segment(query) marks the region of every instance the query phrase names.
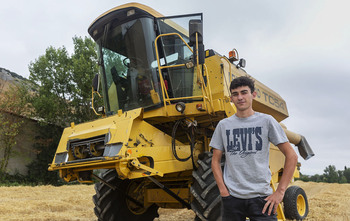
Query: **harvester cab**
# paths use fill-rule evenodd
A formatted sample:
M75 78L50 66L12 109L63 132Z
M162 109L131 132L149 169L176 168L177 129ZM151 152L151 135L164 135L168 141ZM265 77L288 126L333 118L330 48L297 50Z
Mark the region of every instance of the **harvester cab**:
M67 181L92 182L97 179L96 193L93 197L95 213L99 220L153 220L157 215L157 208L192 208L199 220L217 220L220 216L221 199L210 166L212 154L209 145L215 127L220 120L234 114L236 110L230 99L229 85L232 79L238 76L248 75L243 69L246 60L238 58L237 50L232 50L228 59L211 49L204 51L203 36L203 14L197 14L167 17L142 4L130 3L112 9L98 17L89 27L88 32L96 42L98 53L100 72L93 80L93 98L95 93L102 97L104 102L103 117L97 120L76 125L72 123L63 133L54 158L48 170L58 170L61 178ZM272 115L278 122L288 117L286 102L275 92L256 80L256 86L258 95L253 104L254 110ZM270 167L272 174L272 187L277 183L283 171L284 157L280 150L271 144ZM306 159L314 155L304 136L289 131L285 128L288 138L301 149ZM288 209L296 212L287 217L307 217L307 200L305 195L304 210ZM284 213L281 207L278 211L278 218L284 220ZM300 174L296 167L295 178ZM300 195L293 195L289 202Z
M169 18L164 17L156 18L152 16L144 11L137 8L130 8L98 18L89 28L89 32L97 43L101 68L101 80L104 100L107 117L116 114L120 109L124 112L142 107L145 111L157 108L163 105L165 100L171 98L176 98L187 97L191 100L194 92L193 90L195 57L191 47L187 43L189 39L188 27L189 21L196 21L196 27L201 27L202 14L173 17ZM203 44L199 44L202 50L199 54L202 63L204 63L204 55ZM162 70L161 76L158 70ZM172 68L167 68L170 66L176 66Z

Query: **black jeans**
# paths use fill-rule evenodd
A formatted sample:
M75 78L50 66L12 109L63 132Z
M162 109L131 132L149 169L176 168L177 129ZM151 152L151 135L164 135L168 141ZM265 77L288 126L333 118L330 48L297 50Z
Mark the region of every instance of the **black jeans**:
M266 202L264 199L266 197L260 197L249 199L242 199L236 198L232 196L224 197L222 199L223 210L223 214L222 221L245 221L247 216L251 221L277 221L277 217L276 214L267 215L267 210L264 215L262 212L264 206Z

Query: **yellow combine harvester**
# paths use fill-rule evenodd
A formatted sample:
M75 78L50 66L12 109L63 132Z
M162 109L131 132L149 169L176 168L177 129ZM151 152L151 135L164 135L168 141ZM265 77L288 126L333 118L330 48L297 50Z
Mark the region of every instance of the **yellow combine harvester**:
M97 18L87 30L98 45L100 72L93 80L93 97L101 91L104 102L101 119L77 125L71 122L71 127L65 129L49 170L59 170L60 177L68 182L76 180L83 183L98 181L95 186L96 193L93 197L95 207L94 211L99 220L152 220L158 216L157 208L191 208L196 214L196 220L220 220L221 198L210 167L212 153L208 145L218 121L235 113L236 109L230 101L229 85L232 79L238 76L249 75L243 70L246 60L237 58L237 51L232 50L229 58L221 55L210 49L204 51L202 25L202 14L195 14L167 17L146 6L134 2L111 9ZM261 83L256 81L258 95L253 105L254 110L272 115L278 122L288 117L286 102L276 93ZM306 217L308 210L307 198L303 190L297 186L287 190L284 202L284 212L281 205L278 210L278 218L283 221L286 217L300 219ZM283 172L284 156L276 147L271 145L270 164L272 175L271 184L274 188ZM287 136L293 144L297 145L302 156L306 159L314 155L304 137L286 130ZM295 178L300 175L296 167Z

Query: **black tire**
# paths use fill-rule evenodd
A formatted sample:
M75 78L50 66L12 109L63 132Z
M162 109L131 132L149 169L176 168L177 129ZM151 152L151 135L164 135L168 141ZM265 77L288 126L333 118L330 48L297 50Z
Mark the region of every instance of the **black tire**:
M151 221L155 219L153 218L159 217L158 212L158 206L154 204L148 208L144 208L137 205L128 199L126 194L139 185L142 185L142 180L129 180L127 179L123 180L119 179L116 170L109 170L103 174L102 179L103 179L110 184L116 187L115 191L105 184L101 182L95 184L95 189L96 193L93 197L93 201L95 205L94 211L99 221L126 221L124 220L133 221ZM136 195L129 194L129 196L133 198L138 201L143 203L143 199L144 195L141 191L137 191Z
M284 209L284 213L286 218L291 219L302 220L306 218L308 214L309 210L308 202L307 197L303 189L298 186L291 186L286 190L285 195L283 201Z
M211 167L212 153L208 152L204 152L198 161L198 169L192 172L193 180L193 184L190 189L193 196L193 200L191 204L192 210L195 212L196 216L195 220L210 221L217 221L221 220L221 198L220 193L215 180ZM223 167L223 161L222 164Z

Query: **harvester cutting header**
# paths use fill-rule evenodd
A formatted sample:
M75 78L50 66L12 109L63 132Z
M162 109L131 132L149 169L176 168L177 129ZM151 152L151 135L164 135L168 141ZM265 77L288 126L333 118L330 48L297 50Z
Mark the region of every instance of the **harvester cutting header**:
M60 177L66 181L92 182L97 178L96 193L93 197L95 205L95 213L99 220L152 220L158 215L157 208L186 208L193 209L200 220L217 220L220 215L220 195L214 181L210 166L211 158L209 143L215 127L221 119L233 115L236 111L235 107L230 101L230 83L234 77L249 76L243 69L246 61L238 58L237 50L232 50L229 58L219 54L212 49L205 50L203 42L203 14L194 14L166 17L147 6L135 3L130 3L112 9L99 16L89 27L88 32L97 44L99 60L100 72L93 80L93 97L103 96L104 107L93 109L98 114L102 115L101 119L77 125L73 123L64 131L52 163L48 170L59 170ZM288 117L287 103L275 92L255 79L258 95L253 104L254 110L271 115L279 122ZM271 185L275 185L282 173L284 160L280 151L271 144L270 159L270 168L273 175ZM306 159L314 155L304 137L284 129L290 142L298 146L300 154ZM295 210L300 217L307 216L307 199L303 211ZM285 215L280 207L278 217L283 220ZM296 167L295 176L300 175Z

